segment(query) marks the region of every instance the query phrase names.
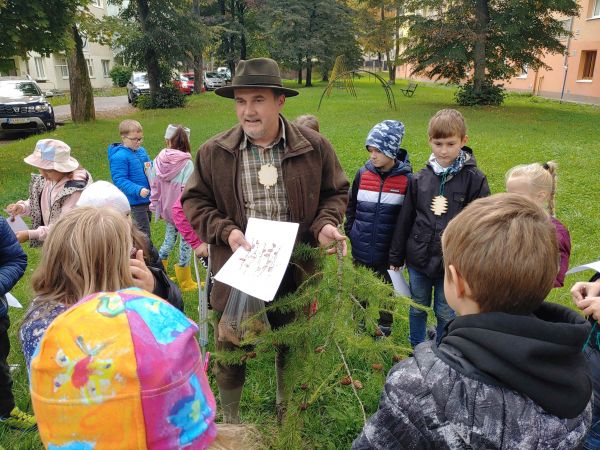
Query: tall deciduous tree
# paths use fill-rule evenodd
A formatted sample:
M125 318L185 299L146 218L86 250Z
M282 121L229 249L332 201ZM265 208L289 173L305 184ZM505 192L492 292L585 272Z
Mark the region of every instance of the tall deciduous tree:
M89 0L70 0L30 1L6 0L0 2L0 22L5 37L0 41L0 56L8 57L15 56L27 57L27 52L34 51L46 55L60 51L66 51L69 71L69 84L71 95L71 117L74 122L92 121L95 117L93 94L82 46L81 24L86 22L91 23L93 17L86 10Z
M247 59L251 57L250 50L253 45L253 40L260 40L259 31L254 17L263 6L266 0L217 0L219 15L219 21L221 40L217 55L225 61L233 74L237 61Z
M404 6L405 1L401 0L355 0L350 3L357 12L358 28L360 32L359 39L364 51L377 53L381 62L383 54L386 58L390 82L395 82L395 74L401 48L401 30L405 23Z
M93 92L86 62L83 52L83 42L81 34L77 24L73 23L70 30L72 42L67 52L67 61L69 73L70 100L71 120L76 123L90 121L95 119L95 112Z
M121 54L126 62L137 68L144 68L148 75L148 81L151 95L155 95L158 91L161 82L168 82L170 78L170 72L178 63L189 57L189 47L190 37L197 31L196 24L193 19L193 4L187 0L166 0L159 2L152 2L148 0L132 0L128 2L121 0L114 0L112 2L121 6L116 36L114 44L122 50Z
M347 55L351 61L356 61L359 50L354 31L354 25L351 15L352 11L341 2L329 0L267 0L264 6L262 20L265 32L268 37L267 47L271 56L281 62L286 66L298 70L298 82L302 84L302 69L306 68L306 86L312 86L312 78L313 62L323 63L322 69L326 72L331 69L336 56L343 54Z
M87 4L89 0L52 0L48 1L36 0L31 1L13 0L1 0L0 5L0 23L2 31L2 39L0 39L0 57L8 57L17 56L26 57L28 52L35 51L43 55L48 55L54 52L64 50L69 45L70 37L68 32L75 19L79 7Z
M534 69L549 67L541 59L545 53L558 53L565 49L559 39L564 32L560 17L577 15L578 8L576 0L547 0L525 1L493 0L460 0L451 2L439 0L411 0L406 2L411 10L425 13L411 15L411 26L403 56L405 61L413 65L413 73L422 74L435 79L439 78L458 83L467 80L475 95L481 96L486 86L497 80L505 80L519 73L526 67Z

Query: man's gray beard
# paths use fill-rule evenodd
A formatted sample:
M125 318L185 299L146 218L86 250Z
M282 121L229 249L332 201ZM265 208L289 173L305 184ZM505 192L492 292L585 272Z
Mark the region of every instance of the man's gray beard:
M254 139L259 139L263 137L266 133L265 129L261 132L253 131L248 131L244 130L244 131L249 138Z

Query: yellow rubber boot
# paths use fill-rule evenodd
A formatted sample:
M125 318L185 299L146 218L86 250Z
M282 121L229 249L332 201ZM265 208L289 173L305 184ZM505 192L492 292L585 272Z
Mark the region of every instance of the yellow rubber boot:
M168 260L161 260L162 263L164 268L165 273L168 277ZM169 279L173 281L177 281L177 280L176 276L170 276Z
M191 274L191 270L190 266L186 266L182 267L178 265L174 265L177 280L179 284L180 288L183 292L187 292L192 291L198 289L197 283L192 279Z

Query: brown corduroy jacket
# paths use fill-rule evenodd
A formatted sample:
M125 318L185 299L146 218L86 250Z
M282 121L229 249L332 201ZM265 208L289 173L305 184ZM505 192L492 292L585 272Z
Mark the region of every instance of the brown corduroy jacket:
M210 139L201 146L196 155L194 171L187 183L181 198L181 202L186 216L199 237L210 245L212 272L217 273L232 253L228 243L229 234L235 229L245 230L247 222L242 195L242 189L239 171L240 144L244 136L242 128L239 124L229 130ZM331 144L320 134L308 128L296 125L283 118L286 140L282 165L283 179L289 206L291 221L300 224L296 241L316 245L319 231L328 223L336 226L342 222L347 203L349 184ZM211 293L211 304L216 311L224 311L230 288L216 281Z

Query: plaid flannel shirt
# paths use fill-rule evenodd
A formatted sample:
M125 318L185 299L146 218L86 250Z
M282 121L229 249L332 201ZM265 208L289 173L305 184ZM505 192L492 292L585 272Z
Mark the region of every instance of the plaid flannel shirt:
M280 117L280 134L271 145L264 148L254 144L245 133L240 146L242 191L246 216L268 220L283 221L290 221L290 215L288 202L284 186L281 165L286 140L284 124ZM262 166L271 163L277 170L277 183L268 189L260 183L258 174Z

